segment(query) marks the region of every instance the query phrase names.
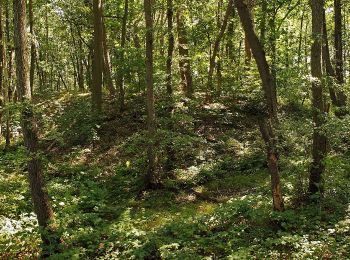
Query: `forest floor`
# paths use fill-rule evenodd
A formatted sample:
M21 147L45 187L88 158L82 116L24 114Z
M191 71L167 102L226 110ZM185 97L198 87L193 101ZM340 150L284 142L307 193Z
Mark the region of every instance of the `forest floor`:
M309 110L286 105L281 109L282 113L279 130L280 136L280 165L286 209L282 214L271 211L270 181L265 162L264 146L253 118L241 113L241 102L227 98L225 103L204 104L201 97L191 101L184 99L176 100L172 123L172 131L168 131L169 119L166 115L165 102L157 102L157 110L159 130L157 134L157 148L158 168L163 180L162 189L142 191L142 181L146 166L146 141L144 99L140 96L134 96L122 114L114 113L109 103L102 118L96 121L90 117L89 96L65 94L38 105L46 183L54 209L58 228L62 233L64 253L51 259L298 259L350 259L350 176L349 147L342 147L342 152L332 151L326 161L325 194L319 205L310 205L305 202L312 132ZM0 259L34 259L40 254L40 238L36 228L37 224L32 209L25 171L26 154L21 142L17 140L5 153L4 146L0 147ZM174 150L173 170L169 172L163 167L168 162L166 150L169 145L169 139Z

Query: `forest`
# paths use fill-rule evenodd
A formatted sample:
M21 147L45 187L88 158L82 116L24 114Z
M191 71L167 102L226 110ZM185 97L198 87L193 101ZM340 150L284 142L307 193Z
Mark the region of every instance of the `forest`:
M350 259L350 2L342 0L7 0L0 0L0 259L275 259Z

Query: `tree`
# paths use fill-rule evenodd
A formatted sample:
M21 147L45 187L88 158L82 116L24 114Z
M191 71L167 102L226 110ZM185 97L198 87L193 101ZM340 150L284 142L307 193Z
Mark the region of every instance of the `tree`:
M312 90L313 121L314 125L313 134L312 161L309 180L309 190L310 194L322 193L323 190L322 185L322 176L325 169L324 160L327 150L327 139L324 133L321 132L325 122L325 102L323 97L322 74L322 58L321 60L322 46L323 14L324 4L323 0L311 0L310 3L312 11L312 36L311 59Z
M193 83L191 65L189 53L189 44L187 36L186 28L185 23L185 19L183 15L183 7L182 5L178 7L176 18L177 22L178 41L179 57L179 64L181 80L181 85L187 97L191 97L193 94Z
M146 28L146 74L147 96L147 110L148 148L147 154L148 156L148 166L145 183L146 183L146 188L152 188L159 184L159 177L156 172L156 165L155 142L156 127L155 118L155 102L153 84L153 29L152 6L152 0L144 0L144 8Z
M219 34L218 34L216 39L214 45L211 57L210 58L210 62L208 76L208 90L211 91L213 83L212 80L217 56L220 49L220 43L223 37L227 27L228 21L232 13L233 5L233 0L229 0L224 18L220 28Z
M260 131L266 144L267 163L271 177L273 204L274 210L279 211L284 210L283 196L282 195L278 165L278 155L273 125L277 120L277 106L273 99L274 95L274 78L273 78L262 46L255 32L251 15L248 7L244 0L235 0L235 4L239 14L242 26L244 30L255 60L257 64L261 79L266 101L267 111L267 119L262 116L260 117L259 122Z
M35 212L37 216L38 222L41 229L41 236L43 243L43 256L49 254L48 250L53 247L54 251L58 249L57 244L59 244L59 237L56 231L53 223L54 219L53 213L46 190L45 191L43 176L42 163L40 157L38 145L38 130L35 115L31 101L31 96L28 66L29 66L28 60L26 22L26 0L13 0L14 20L14 36L16 63L17 87L19 101L22 103L21 122L23 133L24 143L27 149L29 158L28 165L28 169L30 189Z
M122 22L121 43L121 48L119 60L120 64L119 69L117 83L118 81L119 93L119 108L122 112L125 108L125 96L124 75L124 70L125 54L126 40L127 26L129 7L129 0L125 0L124 5L124 12Z
M342 19L342 1L340 0L334 0L334 33L335 55L335 69L337 82L340 86L340 90L338 92L338 103L341 108L344 108L346 105L347 98L342 89L344 84L344 78L343 45L342 28L343 24Z
M174 43L173 22L173 0L167 0L167 24L168 44L167 62L166 67L166 79L167 93L170 97L171 96L173 92L172 79L172 67L173 63Z
M93 46L93 55L92 78L92 107L94 113L100 113L102 109L102 83L103 61L103 39L102 16L102 0L93 0L93 19L94 23Z

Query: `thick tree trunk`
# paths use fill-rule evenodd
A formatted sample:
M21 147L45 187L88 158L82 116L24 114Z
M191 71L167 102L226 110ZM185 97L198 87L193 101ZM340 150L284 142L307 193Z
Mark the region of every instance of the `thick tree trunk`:
M92 82L92 106L93 112L99 114L102 109L102 82L103 60L103 46L102 41L103 43L102 36L103 32L102 23L102 0L93 0L93 12L94 28L93 47L94 53L93 51Z
M126 37L126 33L128 17L129 7L129 1L125 0L124 5L124 12L122 24L121 43L121 48L119 60L119 65L120 63L118 75L117 82L119 89L119 108L122 112L125 108L125 99L124 72L125 66L124 68L125 57Z
M311 49L311 74L313 79L312 86L313 121L314 125L312 157L313 161L311 165L309 181L309 191L311 194L322 193L322 177L325 167L323 162L326 155L327 141L327 137L321 132L325 122L324 114L325 112L325 105L323 97L322 78L322 62L321 55L322 49L323 13L324 4L323 0L312 0L310 1L312 12L312 35L313 41Z
M31 100L30 83L28 71L28 60L26 26L26 4L25 0L13 0L14 16L14 38L16 57L16 69L18 96L23 105L21 118L21 122L23 133L24 142L27 149L29 157L28 168L30 188L35 212L37 216L39 225L44 230L40 233L43 241L43 255L46 256L48 248L53 248L53 251L57 250L59 239L53 227L53 213L44 185L42 173L42 164L39 156L38 143L38 131L35 117Z
M148 139L148 167L145 182L147 188L153 188L159 184L159 177L156 171L156 165L155 142L156 129L155 116L155 102L153 84L153 29L152 6L152 0L144 0L144 6L146 29L146 74L147 96L147 117Z
M265 142L268 167L271 178L273 205L274 210L279 211L284 210L283 196L282 195L278 165L278 153L273 129L273 125L277 120L277 105L273 98L275 94L273 90L274 86L274 79L272 75L262 46L254 30L253 21L248 7L244 0L235 0L235 4L244 30L250 46L259 71L266 100L267 108L267 117L263 115L260 116L259 123L260 131Z
M178 41L179 41L178 45L179 51L179 63L182 89L184 90L186 97L192 97L194 91L193 88L193 81L191 67L189 52L189 44L188 42L186 29L182 12L183 12L182 7L180 6L177 12L177 17L176 15L177 21Z
M225 15L222 23L220 29L219 33L215 41L211 57L210 56L210 61L208 75L208 87L207 85L208 91L208 95L211 90L212 90L213 86L213 76L216 63L216 59L219 53L220 49L220 44L226 30L229 18L231 16L233 7L233 0L229 0Z

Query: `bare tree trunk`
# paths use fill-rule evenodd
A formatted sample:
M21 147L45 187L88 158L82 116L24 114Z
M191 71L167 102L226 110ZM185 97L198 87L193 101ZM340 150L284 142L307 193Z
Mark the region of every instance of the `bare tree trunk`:
M92 82L92 104L93 112L99 114L102 109L102 82L103 60L103 51L102 36L103 32L102 23L102 0L93 0L93 6L94 28L94 42L93 46L94 52L93 51Z
M182 7L180 6L177 12L177 26L179 46L179 63L182 89L184 90L186 97L192 97L193 93L193 83L191 67L190 59L189 54L189 44L188 42L186 29L182 12L183 12Z
M41 160L39 156L38 141L38 131L35 116L31 102L30 82L28 70L28 59L26 25L26 0L13 0L14 20L14 39L16 54L16 64L18 96L23 105L21 117L21 121L23 132L24 143L28 151L29 160L28 165L29 180L31 193L35 212L37 216L39 225L44 230L40 233L43 241L43 257L48 256L50 247L54 249L53 252L58 250L59 238L54 228L53 223L54 218L52 209L44 185Z
M119 60L120 58L119 65L120 63L119 69L118 76L117 80L119 89L119 108L122 112L125 108L125 99L124 72L125 66L124 68L125 57L126 37L126 33L129 8L129 1L125 0L124 7L124 12L122 25L121 46L121 50Z
M2 122L3 112L6 102L6 98L4 98L6 90L4 77L5 67L5 50L3 32L3 9L1 5L0 6L0 143L1 143L3 135L2 126Z
M334 0L334 30L335 58L335 68L336 76L338 83L340 86L340 88L337 94L338 94L338 102L340 107L345 107L347 102L347 98L342 88L345 82L344 79L344 69L343 54L342 23L342 1L340 0Z
M220 44L226 30L228 22L228 20L232 13L233 5L233 0L229 0L225 15L218 35L215 41L211 57L210 58L210 62L208 76L208 89L207 93L209 94L213 86L213 75L215 67L216 61L216 59L219 53L220 49Z
M330 56L330 53L328 41L328 36L326 24L326 19L325 10L323 10L323 41L324 41L322 45L322 60L325 67L325 70L328 77L330 77L331 82L327 83L329 84L329 91L331 100L333 105L337 107L339 106L338 100L335 89L334 88L334 83L336 80L336 76L334 68L333 68Z
M273 128L273 123L277 121L277 106L273 98L274 93L273 90L275 80L272 75L262 46L255 32L252 18L248 7L244 0L235 0L235 4L238 11L239 16L253 55L258 67L266 100L267 110L267 116L260 115L259 122L260 131L265 142L268 167L271 178L273 205L274 210L279 211L284 210L283 196L282 195L278 165L278 153Z
M155 116L155 108L154 104L155 102L153 84L153 41L154 43L153 34L153 30L152 5L152 0L144 0L144 7L146 27L146 74L147 96L147 117L148 139L148 167L145 181L146 185L146 188L153 188L159 184L159 177L156 171L156 165L155 142L156 129Z
M323 162L326 155L327 142L327 138L322 132L322 127L324 126L325 120L324 116L325 108L323 96L322 79L322 58L321 60L322 47L323 16L324 2L319 0L312 0L310 1L312 12L312 35L313 41L311 49L311 74L313 78L312 87L313 122L314 124L312 158L313 156L313 161L311 165L309 181L309 190L310 194L322 193L323 190L322 185L322 176L325 169L324 162Z
M31 54L30 59L30 87L31 93L33 96L34 87L34 83L35 67L36 51L34 35L34 24L33 5L33 0L29 0L29 22L31 38L30 51Z
M103 72L104 80L107 85L107 88L109 92L110 96L111 99L114 100L116 96L116 90L114 86L113 81L111 74L111 69L109 52L107 42L107 35L105 25L103 21L103 24L103 68Z
M167 20L168 28L167 26L168 40L168 52L166 68L166 80L167 92L169 96L172 96L173 91L172 80L172 68L173 62L174 44L173 23L173 0L167 0Z

